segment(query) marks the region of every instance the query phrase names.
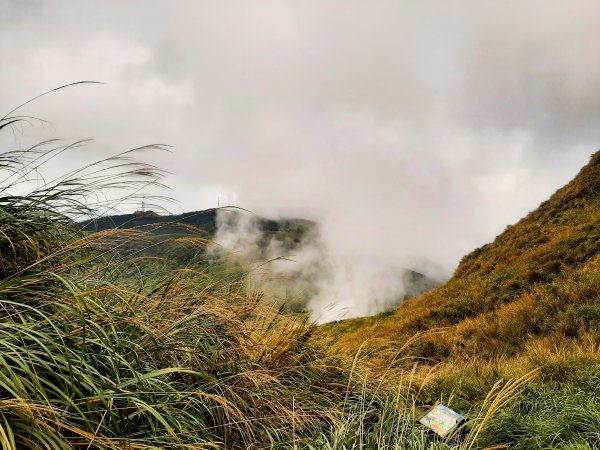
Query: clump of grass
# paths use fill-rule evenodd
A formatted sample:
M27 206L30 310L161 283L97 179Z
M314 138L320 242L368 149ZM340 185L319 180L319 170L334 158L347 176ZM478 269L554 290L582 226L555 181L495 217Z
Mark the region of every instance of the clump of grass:
M529 351L532 364L540 366L540 378L526 387L523 394L509 407L505 409L486 431L488 441L503 442L515 449L540 448L597 448L600 441L600 353L595 343L565 345L560 348L553 348L551 342L545 342L544 345L536 345Z

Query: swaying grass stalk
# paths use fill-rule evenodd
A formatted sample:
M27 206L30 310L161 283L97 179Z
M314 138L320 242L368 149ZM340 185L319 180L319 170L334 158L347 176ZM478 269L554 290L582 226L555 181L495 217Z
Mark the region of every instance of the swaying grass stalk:
M500 380L494 385L486 397L481 408L479 415L474 421L478 422L475 426L471 428L469 435L465 442L460 449L471 450L476 445L479 437L484 429L498 411L514 398L524 386L535 378L540 370L534 369L517 379L504 383Z

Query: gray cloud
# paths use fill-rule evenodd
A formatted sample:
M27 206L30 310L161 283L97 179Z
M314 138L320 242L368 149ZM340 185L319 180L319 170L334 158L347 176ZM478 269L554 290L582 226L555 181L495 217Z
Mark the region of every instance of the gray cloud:
M28 128L1 141L4 148L48 137L95 138L95 142L61 163L62 167L146 143L174 144L175 154L149 157L176 174L167 180L180 204L176 211L214 207L218 198L268 216L303 216L321 221L323 238L333 261L343 261L355 270L343 280L351 292L366 292L363 285L385 277L388 266L406 266L449 274L463 254L489 240L573 177L600 143L600 5L595 1L546 2L533 0L496 2L390 1L367 2L317 1L173 2L161 1L3 2L0 8L0 102L5 110L46 89L81 79L102 80L106 86L80 87L41 99L24 111L53 121L57 125ZM366 293L352 300L349 306L368 301ZM378 271L356 270L367 263Z

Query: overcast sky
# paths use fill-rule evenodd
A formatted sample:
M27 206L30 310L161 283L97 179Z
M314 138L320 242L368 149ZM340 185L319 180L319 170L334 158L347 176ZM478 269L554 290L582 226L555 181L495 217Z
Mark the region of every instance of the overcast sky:
M170 207L175 213L232 203L269 216L299 216L320 220L330 251L385 263L399 261L422 267L431 262L448 275L464 253L488 241L569 181L600 145L600 6L598 1L300 1L0 1L0 104L4 111L41 92L72 81L97 79L106 85L81 86L45 97L20 111L52 121L53 125L26 127L1 142L5 148L49 137L96 139L92 144L68 157L63 167L150 142L174 145L174 154L148 157L174 173L166 180L179 204Z

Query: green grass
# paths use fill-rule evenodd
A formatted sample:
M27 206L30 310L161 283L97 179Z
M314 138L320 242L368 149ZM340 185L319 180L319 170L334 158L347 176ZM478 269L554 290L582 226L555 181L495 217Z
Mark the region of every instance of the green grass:
M486 431L490 442L504 442L516 449L545 448L600 448L600 362L593 362L572 358L552 364L542 361L542 382L536 382L529 386L515 404L503 411Z

